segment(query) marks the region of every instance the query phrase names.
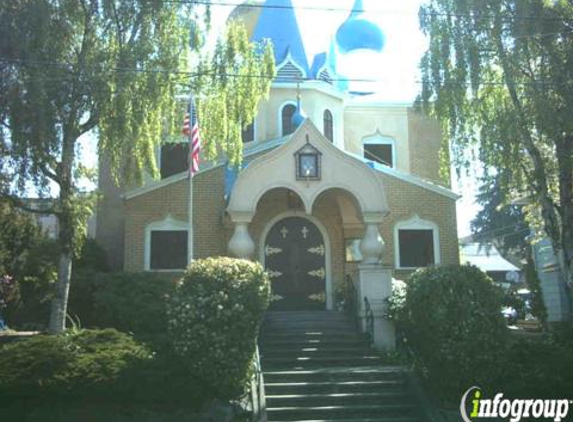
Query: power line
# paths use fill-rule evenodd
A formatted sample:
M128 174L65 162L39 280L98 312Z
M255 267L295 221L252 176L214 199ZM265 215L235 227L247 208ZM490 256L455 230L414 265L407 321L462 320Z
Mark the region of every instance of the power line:
M127 68L117 67L101 69L101 73L111 72L115 72L119 74L132 72L137 73L151 73L156 74L179 75L191 78L197 78L209 76L216 77L258 79L277 79L276 74L274 77L263 75L231 73L217 73L213 70L198 72L183 71L174 69ZM59 67L70 70L75 65L71 64L45 61L0 58L0 63L10 63L35 66L44 66ZM368 78L329 78L333 82L383 83L391 83L395 86L395 81L391 81L386 79ZM551 82L540 81L538 82L513 82L511 86L525 87L529 86L542 87L553 87L562 85ZM442 86L469 86L473 83L469 81L443 81ZM508 86L507 82L481 81L478 85L489 86ZM298 79L302 82L321 81L321 79L307 77ZM409 83L421 85L425 82L419 80L415 80ZM69 74L61 76L62 80L75 76ZM91 71L100 69L89 68ZM52 79L57 78L52 75ZM40 81L44 78L38 78ZM293 78L292 82L296 82Z
M495 19L494 15L485 15L465 13L456 13L452 14L443 12L431 12L415 14L405 11L375 9L366 11L362 9L316 6L298 6L272 5L252 3L248 4L244 3L235 3L223 1L212 2L208 0L163 0L164 3L229 7L239 7L261 9L292 10L306 10L313 11L336 12L359 13L396 15L417 15L421 17L429 16L440 17L451 17L458 18L469 17L479 19ZM573 22L573 19L543 17L533 15L527 16L514 16L510 17L511 20L546 21L569 22Z

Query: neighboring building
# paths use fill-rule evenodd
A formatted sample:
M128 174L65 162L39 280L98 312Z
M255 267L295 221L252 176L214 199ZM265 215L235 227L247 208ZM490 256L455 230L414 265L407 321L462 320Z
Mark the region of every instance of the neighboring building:
M403 104L387 104L345 82L337 71L343 62L358 54L377 55L383 50L385 39L382 30L361 13L353 13L334 35L331 50L317 55L310 64L290 0L267 0L266 5L282 8L238 8L231 17L248 22L252 40L270 39L274 44L278 73L268 100L261 103L254 125L244 132L244 169L237 174L222 163L201 163L201 170L193 179L193 231L189 237L189 181L186 171L187 144L163 146L157 154L162 177L133 189L114 187L105 156L100 159L99 187L104 196L99 205L96 238L107 251L113 267L127 271L181 271L188 265L191 238L195 258L230 254L260 260L270 272L276 295L301 307L323 300L322 307L333 308L335 286L343 282L346 274L357 275L360 261L376 266L381 255L384 271L390 270L396 278L403 278L419 267L436 264L459 264L459 255L456 224L456 195L439 177L439 151L442 141L438 123ZM299 80L302 102L297 102L297 84ZM354 9L362 8L359 0Z
M487 274L495 281L503 285L511 283L515 283L519 282L521 278L520 269L505 259L493 245L482 245L478 242L464 241L464 239L460 239L460 260L462 264L470 264L475 266Z
M532 246L534 260L544 300L548 315L548 321L553 322L566 321L572 319L572 311L571 294L564 280L564 277L561 272L558 260L550 241L546 236L541 240Z
M42 230L49 238L54 239L58 238L59 225L56 215L47 213L46 214L30 213ZM40 210L44 210L48 208L52 205L54 200L51 198L29 198L25 200L26 204L34 209ZM87 225L87 238L95 238L96 232L95 228L96 220L95 214L93 214L88 218Z

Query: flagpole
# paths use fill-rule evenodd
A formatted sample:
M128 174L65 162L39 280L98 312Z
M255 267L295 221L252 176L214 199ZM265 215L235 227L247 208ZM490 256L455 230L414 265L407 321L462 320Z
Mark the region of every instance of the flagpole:
M188 263L191 264L194 258L194 237L193 204L193 180L194 176L199 170L199 166L201 145L199 125L197 111L192 94L190 96L188 115L184 123L184 127L186 128L189 138L189 187L188 210Z
M188 232L188 266L192 263L194 255L194 248L193 241L194 237L193 218L193 176L190 170L188 178L189 178L189 189L188 212L188 225L189 223Z

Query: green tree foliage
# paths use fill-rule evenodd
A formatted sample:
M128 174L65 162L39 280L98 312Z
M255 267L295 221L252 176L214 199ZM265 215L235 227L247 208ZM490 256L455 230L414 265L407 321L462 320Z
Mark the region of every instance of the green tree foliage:
M46 303L50 297L51 287L55 281L56 271L56 259L55 242L47 237L31 216L15 208L8 201L0 200L0 276L9 276L15 281L15 294L3 314L10 325L16 325L26 322L39 322L38 318L47 317L47 310Z
M238 165L242 157L242 132L255 118L260 100L267 97L275 74L275 64L272 46L268 43L262 45L249 42L245 27L239 24L230 24L223 39L219 39L212 56L205 57L198 67L198 76L194 82L195 87L201 95L198 100L199 115L206 117L201 120L201 135L204 142L202 151L210 160L225 154L232 164Z
M527 240L530 230L522 210L521 206L505 203L505 194L499 187L499 181L495 178L484 179L475 201L483 207L471 222L472 234L477 241L485 245L489 244L495 246L503 256L517 266L521 267L523 262L527 257L530 246Z
M570 282L573 262L573 121L570 114L573 109L573 38L572 34L573 6L570 1L522 0L432 0L419 11L422 30L430 37L430 44L421 64L423 81L422 102L440 118L451 143L453 160L458 169L467 168L475 150L487 171L495 174L499 182L497 187L505 198L528 197L540 212L544 229L557 251L562 253L562 269Z
M0 3L0 154L2 194L22 206L16 195L24 195L31 183L45 194L50 186L59 194L51 211L57 216L59 224L59 248L58 277L50 320L50 330L60 331L64 328L73 254L79 247L93 203L78 188L78 178L89 173L77 156L88 133L98 133L99 150L108 152L116 176L140 181L143 169L155 170L153 149L166 131L174 132L179 125L175 95L185 81L192 24L195 20L191 3L154 0L119 1L115 0L18 0Z

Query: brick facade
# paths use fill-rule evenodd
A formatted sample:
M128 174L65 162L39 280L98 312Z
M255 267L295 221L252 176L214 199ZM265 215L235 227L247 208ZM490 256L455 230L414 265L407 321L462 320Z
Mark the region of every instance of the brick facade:
M390 212L379 229L386 244L383 262L386 266L394 268L394 225L415 215L437 224L439 231L441 264L459 264L456 222L455 200L388 175L379 174L386 188ZM176 220L187 221L188 180L182 180L164 187L145 193L125 201L125 253L124 270L129 271L142 271L144 267L144 240L145 227L150 223L163 220L169 215ZM198 174L194 179L194 245L196 257L201 258L227 254L227 245L233 230L232 224L225 215L224 186L224 170L220 167ZM313 216L319 220L327 231L331 246L332 279L335 284L342 281L345 273L350 273L356 269L356 264L345 265L345 238L362 237L362 228L355 228L344 231L340 209L336 201L336 192L329 192L318 198L313 210ZM259 258L263 232L271 219L286 212L300 212L304 217L304 212L289 200L287 190L275 189L264 195L257 205L257 211L249 228L256 245L256 258ZM409 271L396 271L396 278L405 278Z

